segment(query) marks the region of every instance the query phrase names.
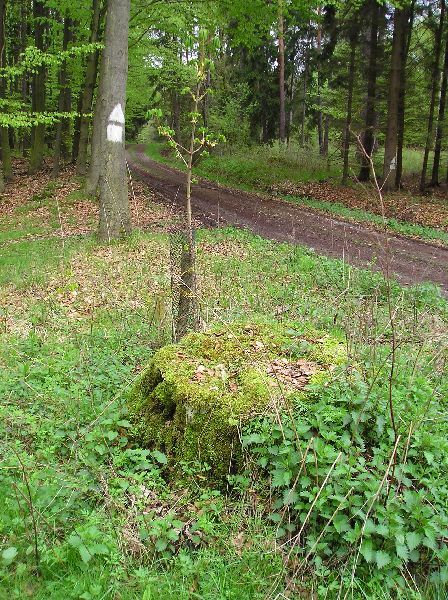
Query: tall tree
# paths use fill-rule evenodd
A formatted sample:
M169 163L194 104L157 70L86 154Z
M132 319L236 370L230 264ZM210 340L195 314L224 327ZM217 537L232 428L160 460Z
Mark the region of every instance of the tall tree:
M384 191L389 191L395 188L396 182L395 176L397 155L400 89L401 72L406 66L403 62L403 55L402 51L404 38L406 33L406 25L408 17L408 11L403 8L397 7L394 12L394 25L389 80L387 122L384 154L383 177L383 187Z
M81 115L79 123L79 131L77 144L76 165L77 174L85 175L87 171L87 154L89 133L90 119L89 114L91 111L97 75L99 56L99 51L97 50L87 56L84 82L81 96L80 109ZM90 43L96 43L99 39L101 15L101 0L93 0L92 5L92 14L90 30Z
M447 97L448 73L448 34L445 45L444 63L443 68L441 88L439 102L439 107L435 141L433 164L431 182L431 186L439 186L439 173L441 156L443 133L443 129Z
M413 29L415 10L415 0L412 0L408 9L409 17L407 20L407 29L405 33L402 37L401 58L401 64L399 90L397 117L397 156L396 163L395 186L399 190L402 184L403 162L403 152L405 128L406 91L407 71L407 62Z
M32 128L32 145L29 166L29 172L34 173L42 167L44 157L45 135L45 125L41 122ZM44 66L37 68L32 78L32 112L41 113L45 111L45 90L46 70ZM33 9L35 40L35 45L38 50L44 51L44 40L46 8L42 0L34 0Z
M71 91L68 79L67 62L65 59L61 66L59 76L59 84L60 88L58 104L58 110L60 113L69 112L71 105ZM67 141L64 137L64 124L68 126L68 121L64 121L60 120L56 127L56 134L54 148L54 155L53 162L52 177L55 178L59 175L61 154L67 155L66 149ZM67 15L64 19L63 38L63 43L62 50L66 51L73 36L73 22Z
M11 167L11 163L9 139L9 131L8 127L0 127L1 154L0 175L0 193L4 192L5 180L9 178L12 174ZM6 11L6 0L0 0L0 68L5 67L6 47L5 23ZM6 101L6 96L7 84L5 78L0 78L0 100Z
M349 60L348 79L347 102L347 108L344 132L343 153L343 167L342 184L346 185L348 180L349 166L350 136L350 130L352 121L353 105L353 95L355 75L356 59L356 51L358 39L358 23L355 21L349 30L350 56Z
M125 153L125 116L126 90L128 67L128 39L130 0L109 0L106 21L104 43L105 45L101 65L98 95L95 110L94 126L97 142L96 147L92 148L92 160L97 171L93 176L96 181L95 189L99 186L100 214L99 235L101 239L111 240L131 231L131 223L128 193Z
M365 110L365 126L362 139L363 151L359 176L359 181L368 181L370 177L370 158L374 149L376 114L376 98L377 76L377 68L379 44L379 35L380 5L374 0L369 0L369 6L371 19L370 23L369 42L369 56L367 72L367 94Z
M283 0L279 0L278 11L278 53L279 75L279 99L280 103L279 118L279 140L284 143L286 140L286 107L285 103L286 99L285 86L285 50L284 27L284 11Z
M438 27L436 31L434 43L434 57L431 80L431 94L428 119L426 139L420 181L420 191L424 193L426 186L426 177L429 158L429 154L433 144L434 120L435 107L439 88L440 62L445 14L445 0L440 0L440 14Z

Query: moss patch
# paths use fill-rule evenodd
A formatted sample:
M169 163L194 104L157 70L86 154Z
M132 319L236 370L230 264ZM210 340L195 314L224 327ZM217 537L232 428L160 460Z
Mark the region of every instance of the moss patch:
M144 371L129 397L129 404L135 427L135 438L146 447L164 449L174 467L180 461L199 461L210 466L211 479L215 481L223 480L227 474L236 472L242 467L242 456L238 432L239 426L257 415L274 411L299 395L306 395L306 387L309 381L327 379L332 366L345 360L344 348L336 339L318 332L299 332L294 328L274 323L264 324L237 324L203 333L191 333L179 343L166 346L158 351Z

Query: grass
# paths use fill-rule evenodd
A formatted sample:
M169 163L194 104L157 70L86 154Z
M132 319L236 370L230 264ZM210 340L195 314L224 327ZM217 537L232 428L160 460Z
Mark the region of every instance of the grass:
M91 239L21 241L4 246L0 266L0 296L3 308L0 318L0 456L0 598L113 600L223 599L265 599L269 589L281 594L288 582L288 570L275 542L275 527L266 519L263 506L254 506L248 495L228 495L205 488L198 465L185 465L183 478L174 482L155 459L130 443L125 394L155 349L170 338L170 285L168 240L165 235L136 232L129 240L109 246L98 245ZM310 324L344 338L353 360L359 362L368 376L382 369L390 338L387 285L380 275L319 256L303 248L267 241L240 230L199 231L198 256L202 316L207 325L258 318ZM399 347L396 359L407 368L402 378L412 389L412 372L428 378L429 390L438 397L448 390L448 383L441 358L446 350L448 305L433 285L404 289L392 283L392 297ZM373 576L371 581L357 579L353 598L391 598ZM430 600L446 593L422 581L420 594L406 589L396 597ZM319 597L336 598L322 577L309 574L299 585L318 588ZM175 521L200 523L201 540L195 544L184 534L178 535ZM156 552L154 544L166 530L177 536L173 555ZM298 585L290 598L304 597Z
M195 171L198 175L210 178L220 183L237 187L248 190L266 190L272 185L287 180L295 182L320 181L339 176L339 171L337 166L318 155L312 155L301 149L287 149L275 144L275 146L254 146L249 149L237 147L225 150L223 154L210 156L200 161ZM180 168L181 163L163 152L164 144L156 141L150 141L146 147L146 153L152 158Z
M313 151L306 151L295 146L284 148L278 145L247 148L237 148L225 149L224 154L210 156L200 161L195 170L196 174L221 184L241 189L245 191L266 192L273 186L286 182L303 183L333 180L338 184L341 175L338 163L326 160ZM350 220L383 228L384 224L380 215L364 210L348 207L340 202L319 200L301 196L284 196L287 200ZM448 245L448 233L442 229L403 221L393 218L387 218L385 224L389 231L403 235ZM152 141L146 145L146 152L150 158L179 168L183 167L179 161L163 152L164 146L162 142ZM404 153L404 163L408 174L414 173L420 154L418 150L406 149ZM380 161L380 152L376 160Z

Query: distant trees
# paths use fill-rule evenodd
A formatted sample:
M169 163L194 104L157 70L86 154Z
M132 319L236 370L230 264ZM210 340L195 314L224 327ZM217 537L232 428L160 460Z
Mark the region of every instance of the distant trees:
M207 85L213 84L214 92L199 108L204 121L225 134L232 143L267 143L297 139L302 146L315 147L333 160L339 155L344 184L352 176L364 182L371 177L369 156L373 156L384 181L384 189L390 191L402 186L403 148L409 145L423 150L419 184L422 191L439 184L447 166L446 111L448 80L448 21L446 17L446 0L404 0L399 3L362 0L356 3L344 0L329 4L316 0L221 0L162 3L134 0L129 32L126 25L117 33L128 32L130 70L127 88L127 128L133 136L140 129L149 108L161 107L179 142L185 141L189 125L181 92L184 86L182 66L197 58L188 45L200 22L221 43L214 69L207 74ZM100 189L100 174L104 165L105 95L116 90L103 91L104 84L97 85L99 67L109 61L105 32L106 13L116 6L116 0L90 0L81 4L63 0L0 0L1 69L13 69L8 76L0 70L2 173L7 179L10 175L10 147L28 157L30 173L42 168L45 156L52 155L54 176L65 163L73 160L79 175L87 175L87 188L91 193ZM356 152L356 136L360 139L367 156ZM124 112L124 97L118 103ZM125 55L116 56L122 65ZM123 64L116 72L123 75Z

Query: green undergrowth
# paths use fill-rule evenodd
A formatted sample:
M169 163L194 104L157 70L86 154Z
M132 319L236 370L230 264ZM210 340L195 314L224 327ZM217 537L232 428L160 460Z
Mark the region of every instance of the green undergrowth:
M210 156L200 161L194 170L197 175L221 184L252 192L266 192L274 185L286 182L303 183L340 178L340 172L328 168L326 161L312 153L302 157L302 152L289 152L280 148L259 148L228 150L221 156ZM286 200L360 223L370 223L398 234L448 245L448 233L442 229L411 223L388 217L384 223L381 215L360 209L350 208L339 202L318 200L301 196L283 196ZM146 145L146 152L149 157L180 169L182 165L172 156L166 153L166 148L162 142L152 141Z
M304 328L322 330L342 343L349 360L334 371L335 382L313 401L313 412L295 403L293 413L282 414L271 428L263 419L244 433L249 471L231 475L224 489L206 485L211 464L185 458L173 469L163 448L135 444L125 398L156 350L170 341L168 244L165 236L137 233L126 242L100 247L91 239L23 241L10 245L1 262L0 365L0 598L67 599L275 598L282 594L299 599L311 591L319 598L337 598L337 585L353 591L353 598L446 598L440 536L446 499L446 458L440 457L446 442L446 340L448 305L433 285L405 289L392 282L390 289L395 328L391 331L388 306L389 287L379 274L353 268L299 247L270 242L240 230L198 231L198 273L201 292L201 314L207 328L261 321L276 327L288 324L299 351ZM362 517L358 513L349 534L344 516L350 519L358 498L371 499L378 479L388 462L394 446L388 406L392 332L397 342L393 391L399 435L399 456L387 507L383 490L361 545L356 537ZM403 507L398 501L411 486L425 492L434 510ZM314 439L300 497L296 499L297 453L309 444ZM341 487L337 489L331 473L311 511L311 505L339 451L349 457L333 468ZM352 486L358 486L350 507L344 504L317 543L324 526ZM286 557L309 509L305 538L287 562ZM360 561L352 576L349 565L360 545ZM411 425L407 469L401 467ZM299 573L300 561L318 543Z

